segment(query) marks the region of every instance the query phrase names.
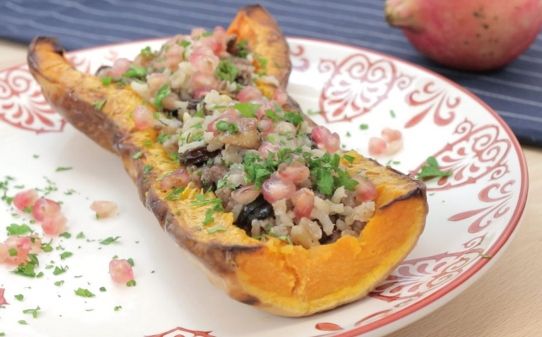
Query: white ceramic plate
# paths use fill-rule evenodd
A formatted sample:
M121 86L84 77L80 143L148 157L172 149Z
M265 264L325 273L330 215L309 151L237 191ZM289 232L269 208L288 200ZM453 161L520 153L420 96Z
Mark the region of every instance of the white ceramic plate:
M528 183L525 161L518 142L504 122L483 102L454 83L421 68L372 51L328 42L291 38L290 42L293 65L289 91L305 109L324 112L312 118L340 133L345 146L367 153L368 137L378 135L383 126L400 129L404 137L404 149L392 158L379 159L404 172L415 172L428 156L435 156L444 168L454 171L450 179L428 182L429 213L425 230L414 250L389 278L365 299L312 317L292 319L273 316L232 300L209 283L204 275L161 229L151 214L140 204L135 187L123 170L119 160L103 150L65 123L46 103L24 64L0 72L0 180L8 175L14 178L7 194L12 195L21 187L46 187L48 178L59 189L50 194L51 198L63 201L63 211L69 219L70 238L55 239L52 246L61 248L39 256L44 278L30 279L15 275L5 266L0 266L0 304L3 296L8 303L0 308L0 331L11 337L107 336L130 337L217 336L358 336L378 336L395 330L427 314L462 291L485 271L509 240L517 225L525 204ZM70 53L72 60L81 70L93 72L100 64L109 64L117 57L132 57L145 45L156 47L163 41L154 40L101 47ZM113 286L108 275L108 263L113 255L134 259L137 286L132 288ZM96 220L88 205L95 199L114 200L120 205L120 216L102 221ZM0 239L5 240L7 224L29 221L23 216L18 216L3 203L0 207ZM86 299L74 295L74 288L90 289L97 296ZM68 266L66 273L55 276L46 265ZM106 246L97 241L110 236L120 236L119 243ZM41 307L41 313L36 320L22 310ZM58 258L63 249L73 252L73 256L65 260ZM76 239L76 233L84 232L87 239ZM15 294L24 294L24 301L14 299ZM60 166L74 169L55 172ZM60 280L65 281L61 287L53 284ZM369 126L362 131L361 124Z

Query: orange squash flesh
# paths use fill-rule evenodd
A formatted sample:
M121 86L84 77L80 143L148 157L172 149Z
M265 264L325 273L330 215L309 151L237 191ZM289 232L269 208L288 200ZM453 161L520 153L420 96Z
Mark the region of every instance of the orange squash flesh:
M247 236L243 230L234 225L232 213L223 213L215 215L215 222L227 230L209 235L202 225L206 207L194 207L191 202L198 190L189 186L182 194L179 200L166 200L168 191L160 190L159 177L178 168L180 164L172 160L156 140L156 131L135 131L132 113L136 106L146 103L129 88L120 88L114 85L104 86L98 78L76 71L64 57L62 51L51 38L36 38L31 45L28 57L30 70L41 86L45 97L67 120L97 143L120 156L128 173L137 184L142 201L156 216L163 228L171 234L178 244L192 253L206 268L215 284L225 289L233 298L279 315L292 316L305 316L353 301L364 296L391 272L414 246L424 226L427 210L425 191L423 184L353 152L348 153L356 158L353 163L342 163L351 172L363 170L377 188L376 212L359 237L345 236L333 243L306 249L301 246L290 245L276 239L262 242ZM270 15L261 6L249 6L240 11L228 31L237 34L238 40L246 40L253 51L270 60L267 72L277 77L284 90L290 70L287 45L278 27ZM260 87L269 96L273 95L274 87L260 83ZM96 101L106 99L101 111L92 106ZM153 165L150 173L144 172L145 165ZM138 159L132 159L135 152L144 154Z

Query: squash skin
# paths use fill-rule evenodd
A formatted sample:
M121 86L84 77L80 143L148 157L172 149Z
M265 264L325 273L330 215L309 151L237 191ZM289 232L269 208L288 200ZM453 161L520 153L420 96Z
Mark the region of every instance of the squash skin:
M276 239L262 242L247 236L243 230L233 225L233 215L228 213L217 214L214 222L226 228L225 232L210 234L200 228L206 208L196 208L190 204L198 190L188 187L177 201L166 200L167 191L160 190L158 177L179 167L155 141L151 146L144 146L146 139L154 140L158 134L153 130L135 131L131 113L137 105L145 104L139 96L129 89L103 85L98 78L76 71L63 56L61 48L50 38L37 37L31 44L28 56L30 70L41 86L45 97L70 123L104 148L120 156L127 171L137 185L142 202L154 213L160 224L179 244L197 258L206 268L212 281L227 291L230 296L240 301L279 315L290 316L305 316L351 302L364 296L392 271L412 249L423 229L427 212L425 186L421 183L353 152L348 153L356 158L352 164L342 163L351 171L365 170L368 177L377 187L376 212L358 238L346 236L333 243L306 249L301 246L288 245ZM249 6L241 9L228 31L249 42L250 48L268 59L277 60L267 69L268 73L277 77L284 89L291 69L286 41L272 17L261 6ZM257 84L268 97L273 95L273 87ZM94 108L93 103L105 99L106 103L101 111ZM146 175L143 169L145 165L153 165L153 170ZM140 159L133 159L133 154L140 151L144 154Z

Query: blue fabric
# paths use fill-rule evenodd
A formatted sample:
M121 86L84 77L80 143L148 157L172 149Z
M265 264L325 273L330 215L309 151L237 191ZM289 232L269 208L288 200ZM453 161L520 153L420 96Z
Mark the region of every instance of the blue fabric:
M260 0L262 4L276 17L285 33L294 36L304 36L342 42L374 49L408 60L439 72L466 87L479 96L501 114L524 144L542 145L542 34L526 53L505 69L490 73L467 73L443 68L424 58L413 49L399 30L389 28L383 17L383 1L371 0L330 1L326 0L284 0L280 1ZM73 49L115 42L169 35L189 31L193 26L211 27L228 24L238 8L250 2L241 0L71 0L1 0L0 5L0 37L27 43L36 35L49 35L58 37L67 49Z

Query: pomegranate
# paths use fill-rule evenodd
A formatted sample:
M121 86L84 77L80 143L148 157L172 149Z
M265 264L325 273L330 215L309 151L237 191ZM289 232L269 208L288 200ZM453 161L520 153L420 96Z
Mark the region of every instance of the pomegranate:
M465 0L443 1L419 0L387 0L385 9L387 22L393 26L402 28L404 33L411 43L422 53L435 61L447 66L459 69L481 71L499 68L509 63L520 55L533 41L542 28L542 0Z
M95 213L97 219L103 219L111 217L117 213L118 209L118 208L117 204L111 201L107 201L99 200L93 202L90 207Z
M109 272L113 281L120 284L125 284L130 281L134 280L134 275L132 266L128 260L124 259L112 259L109 264Z

